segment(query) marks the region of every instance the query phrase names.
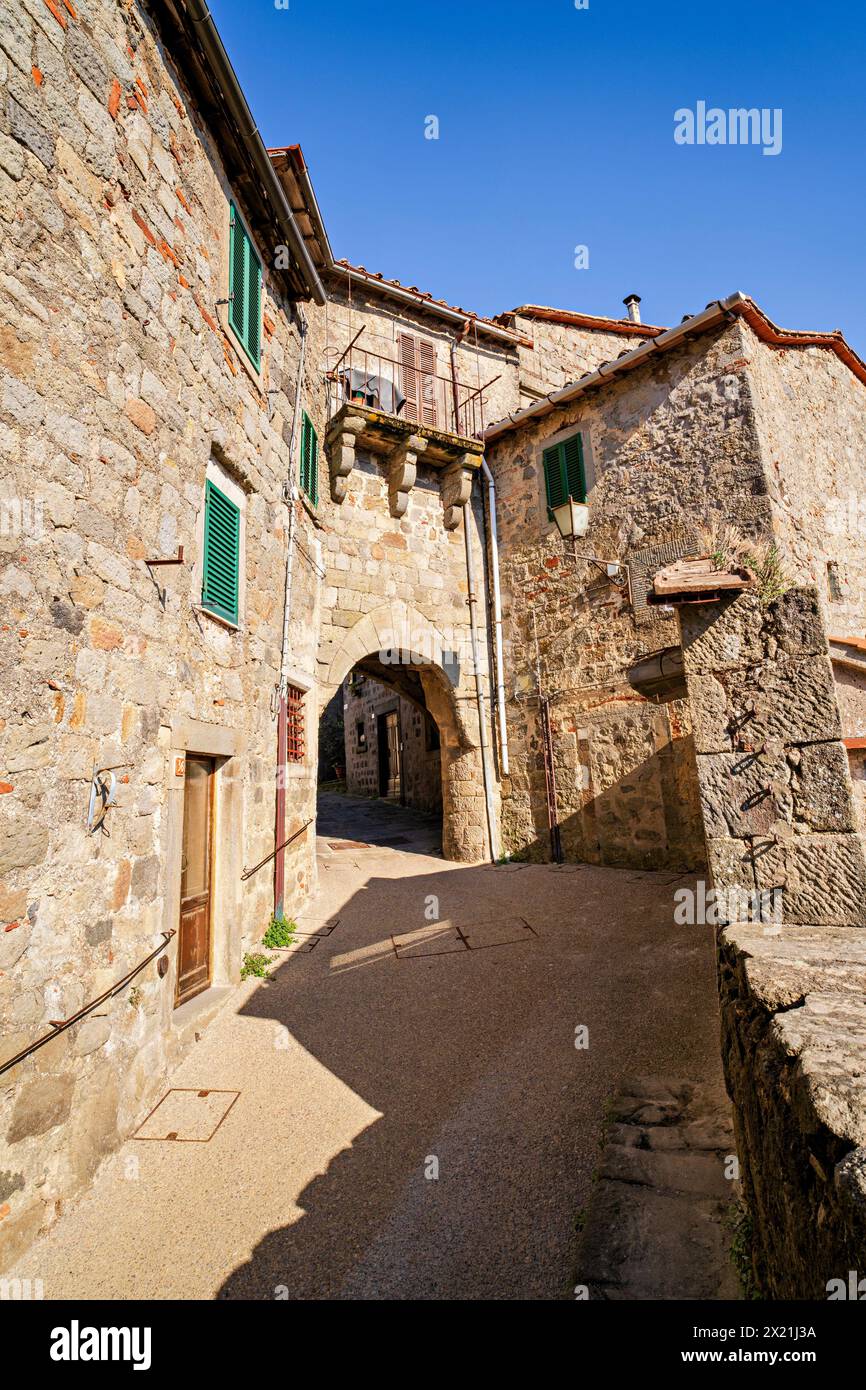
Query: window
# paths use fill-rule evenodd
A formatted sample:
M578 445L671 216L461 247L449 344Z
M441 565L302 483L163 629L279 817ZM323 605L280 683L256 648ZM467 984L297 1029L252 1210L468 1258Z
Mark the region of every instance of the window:
M579 502L586 502L586 488L582 435L577 434L543 451L543 463L548 514L551 520L553 509L565 503L570 497Z
M304 692L299 688L289 685L286 694L287 716L287 762L303 762L305 754Z
M205 609L234 624L238 622L240 542L240 509L209 478L206 482L204 530L202 602Z
M318 476L319 470L318 439L312 423L305 411L302 419L301 444L300 477L301 488L314 506L318 506Z
M428 714L425 718L425 748L428 752L440 750L440 735L438 726Z
M260 370L261 354L261 263L235 206L231 204L230 219L229 274L229 324L256 371Z
M363 720L356 721L356 737L357 747L359 751L366 750L367 744L365 724Z

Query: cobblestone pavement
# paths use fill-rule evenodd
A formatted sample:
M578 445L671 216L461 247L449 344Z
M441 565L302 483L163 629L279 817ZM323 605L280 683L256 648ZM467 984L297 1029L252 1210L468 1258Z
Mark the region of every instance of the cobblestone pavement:
M718 1088L720 1067L711 929L673 924L673 893L688 877L576 865L474 866L446 863L437 854L437 824L399 808L332 795L322 798L318 897L301 918L298 945L280 957L272 982L249 981L234 992L174 1075L165 1110L103 1166L92 1188L31 1251L16 1273L43 1278L46 1297L555 1299L574 1297L578 1214L590 1199L607 1105L624 1077L661 1075Z

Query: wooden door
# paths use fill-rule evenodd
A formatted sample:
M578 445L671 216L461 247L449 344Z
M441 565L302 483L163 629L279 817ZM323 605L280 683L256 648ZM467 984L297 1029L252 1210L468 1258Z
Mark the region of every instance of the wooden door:
M177 966L176 1004L180 1004L207 988L211 982L211 933L212 841L214 763L212 759L191 754L186 760L183 827L180 916Z
M380 716L378 722L379 784L379 796L399 799L401 791L401 754L399 716L397 711L391 711Z

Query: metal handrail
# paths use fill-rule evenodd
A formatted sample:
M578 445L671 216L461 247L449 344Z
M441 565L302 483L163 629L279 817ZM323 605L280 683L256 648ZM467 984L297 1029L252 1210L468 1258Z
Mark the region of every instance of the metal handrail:
M43 1036L0 1066L0 1075L11 1068L87 1015L109 998L118 993L151 961L162 952L177 932L173 929L162 932L163 942L149 955L132 970L97 998L90 1002L68 1019L61 1021L50 1021L52 1032Z
M243 871L241 875L241 881L245 881L267 863L274 858L279 851L285 848L306 831L313 822L312 817L307 823L281 844L276 846L270 853L257 864L251 868Z

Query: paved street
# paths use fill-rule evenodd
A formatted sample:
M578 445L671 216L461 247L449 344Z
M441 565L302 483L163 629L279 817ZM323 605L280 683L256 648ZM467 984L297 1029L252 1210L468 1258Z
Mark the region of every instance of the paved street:
M607 1104L623 1076L671 1075L715 1086L719 1075L716 995L709 928L674 926L672 896L689 878L585 866L460 866L438 857L436 823L392 806L332 795L321 798L319 896L302 918L300 946L282 957L272 982L249 981L232 997L172 1078L173 1088L187 1088L147 1123L152 1142L132 1139L104 1165L91 1191L35 1246L16 1272L44 1279L45 1297L568 1299L574 1282L577 1216L589 1199ZM589 1048L575 1048L575 1029L587 1027ZM165 1131L205 1141L188 1143L162 1138Z

